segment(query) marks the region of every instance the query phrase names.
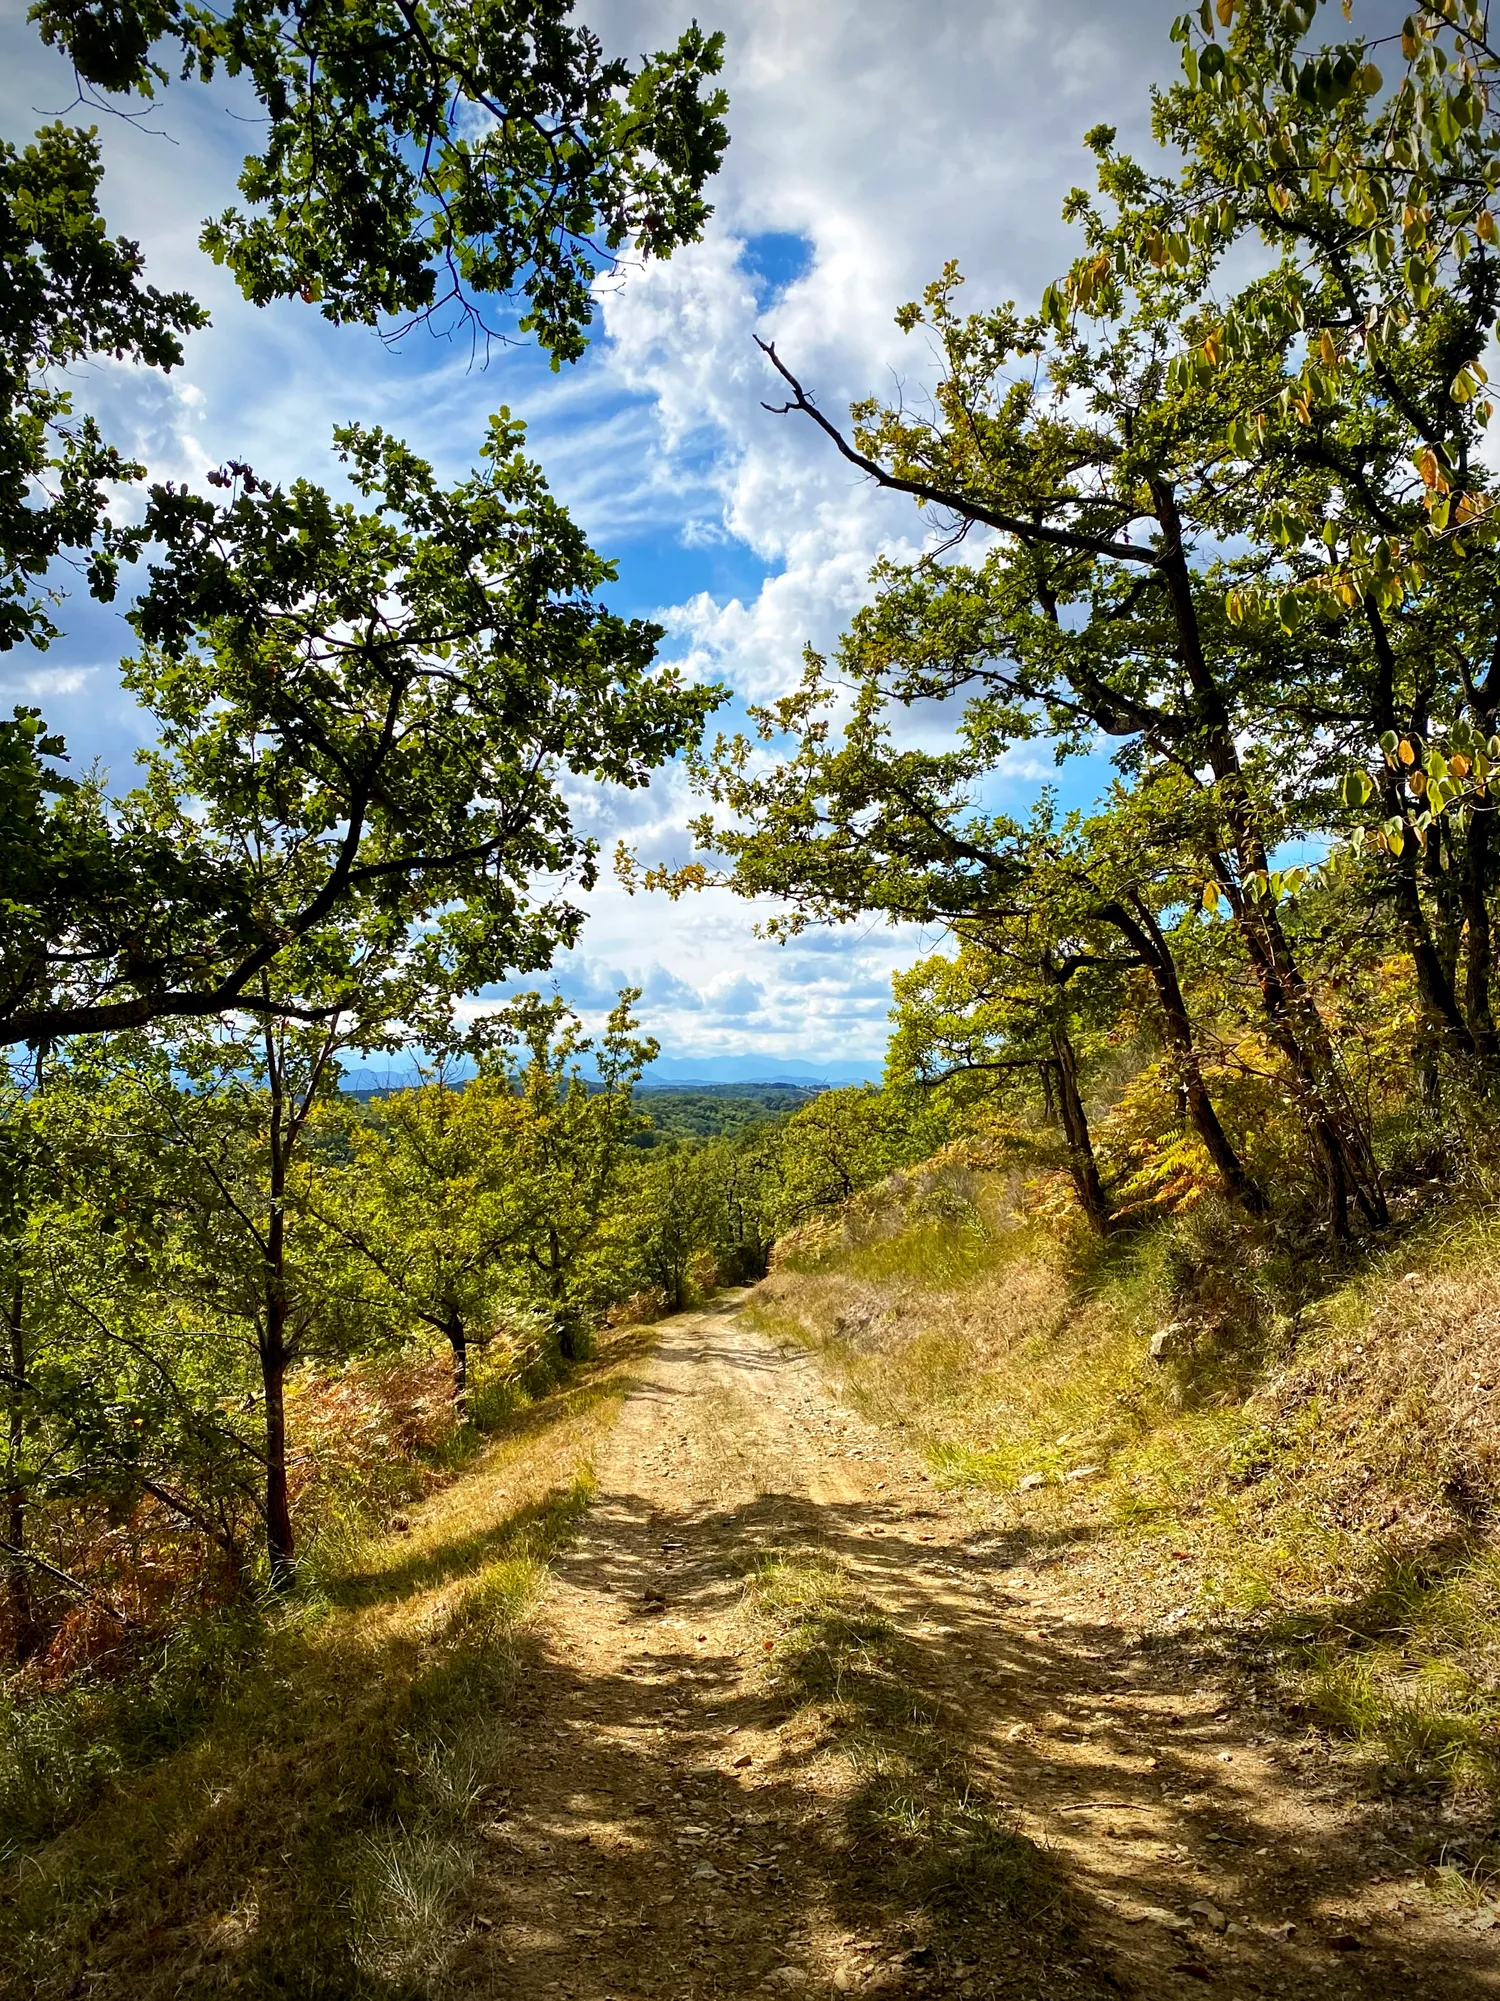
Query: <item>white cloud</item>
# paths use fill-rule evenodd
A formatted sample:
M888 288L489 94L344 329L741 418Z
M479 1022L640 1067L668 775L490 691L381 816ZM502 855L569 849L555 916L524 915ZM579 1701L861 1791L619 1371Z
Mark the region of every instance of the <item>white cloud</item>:
M34 668L23 672L0 675L0 695L8 699L22 697L31 702L72 695L82 690L90 676L92 670L79 667Z

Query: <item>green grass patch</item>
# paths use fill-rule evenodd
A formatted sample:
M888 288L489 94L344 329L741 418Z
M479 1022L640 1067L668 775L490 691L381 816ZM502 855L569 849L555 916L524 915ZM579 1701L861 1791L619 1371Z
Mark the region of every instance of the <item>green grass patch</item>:
M783 1553L762 1563L747 1580L747 1605L761 1626L772 1634L766 1669L769 1686L791 1716L805 1715L839 1751L851 1774L844 1815L853 1846L871 1863L888 1898L963 1923L1013 1922L1035 1928L1050 1913L1049 1937L1065 1932L1067 1902L1048 1855L1015 1827L1013 1815L995 1798L964 1737L962 1717L925 1687L924 1658L885 1613L861 1594L844 1566L825 1552L811 1548Z

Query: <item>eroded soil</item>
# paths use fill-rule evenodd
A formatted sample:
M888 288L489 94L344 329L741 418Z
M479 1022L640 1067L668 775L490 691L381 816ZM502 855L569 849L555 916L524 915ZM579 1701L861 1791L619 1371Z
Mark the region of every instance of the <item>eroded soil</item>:
M867 1993L885 1996L1222 1995L1460 1997L1500 1992L1500 1950L1426 1893L1393 1809L1364 1798L1319 1744L1215 1682L1190 1638L1149 1634L1106 1615L1083 1567L1024 1530L998 1528L936 1487L895 1435L842 1408L807 1355L781 1352L745 1322L734 1298L667 1322L600 1460L598 1494L581 1541L557 1569L535 1669L519 1698L455 1975L464 1994L608 1998ZM788 1580L837 1580L838 1607L789 1605Z

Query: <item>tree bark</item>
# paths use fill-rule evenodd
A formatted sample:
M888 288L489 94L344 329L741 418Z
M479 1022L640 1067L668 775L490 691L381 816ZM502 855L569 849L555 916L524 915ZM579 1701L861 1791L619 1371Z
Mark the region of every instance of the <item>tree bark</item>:
M1042 1089L1044 1118L1049 1125L1060 1129L1060 1121L1053 1087L1051 1063L1044 1062L1038 1066Z
M259 1339L266 1435L266 1523L268 1564L272 1589L283 1592L296 1581L295 1549L289 1498L285 1409L285 1379L289 1360L285 1196L289 1139L280 1062L269 1031L266 1039L270 1093L269 1149L270 1211L264 1253L265 1275L263 1308Z
M1079 1088L1076 1051L1061 1024L1055 1024L1051 1030L1052 1062L1057 1081L1059 1109L1068 1149L1070 1172L1077 1197L1093 1232L1102 1239L1109 1234L1113 1220L1110 1205L1099 1174L1086 1115Z
M35 1653L39 1638L31 1597L28 1564L26 1560L27 1494L22 1474L25 1433L25 1398L27 1387L27 1358L24 1322L24 1288L19 1276L14 1282L8 1314L10 1389L7 1435L8 1441L6 1511L8 1552L7 1591L14 1657L19 1665Z
M1464 1005L1467 1025L1479 1061L1487 1068L1493 1068L1500 1050L1492 1004L1493 936L1488 897L1493 867L1493 826L1490 814L1476 811L1470 815L1465 851L1462 896L1466 930Z
M1418 873L1417 842L1407 839L1389 874L1392 900L1411 953L1419 999L1442 1039L1464 1054L1475 1054L1471 1027L1460 1008L1450 967L1445 964L1422 904ZM1365 611L1372 635L1376 672L1372 722L1377 735L1402 734L1396 704L1396 662L1383 616L1374 601L1366 599ZM1399 775L1383 760L1379 778L1381 802L1387 819L1406 817Z
M453 1360L452 1403L461 1422L467 1417L468 1380L468 1361L466 1329L462 1317L454 1311L445 1320L444 1327L451 1346Z
M274 1332L262 1341L261 1356L267 1455L266 1480L266 1520L268 1561L272 1588L280 1592L291 1587L296 1576L295 1549L289 1498L284 1392L286 1369L285 1345L279 1345Z

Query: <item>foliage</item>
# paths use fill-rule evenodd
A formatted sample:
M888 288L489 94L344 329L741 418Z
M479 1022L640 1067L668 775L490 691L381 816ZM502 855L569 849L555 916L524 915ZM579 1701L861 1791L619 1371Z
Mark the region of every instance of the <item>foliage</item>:
M1445 1064L1488 1094L1500 1080L1492 998L1495 860L1486 782L1500 699L1480 441L1488 415L1473 367L1500 294L1488 202L1495 144L1482 10L1419 8L1404 34L1408 78L1387 95L1358 44L1298 56L1316 9L1249 0L1179 22L1185 78L1156 97L1156 133L1174 158L1156 174L1117 150L1111 128L1088 134L1097 187L1066 198L1083 243L1071 269L1031 306L963 312L952 264L897 320L938 356L931 400L860 401L842 430L772 348L789 413L811 422L865 476L932 511L940 533L914 562L885 561L832 661L811 654L801 688L751 715L757 738L723 738L697 771L713 805L694 830L739 892L784 900L771 931L870 914L953 926L972 974L985 954L1010 972L1025 938L1029 980L1086 964L1118 1048L1141 1036L1166 1043L1188 1118L1228 1192L1254 1213L1267 1202L1208 1090L1216 1044L1266 1043L1337 1236L1388 1224L1364 1023L1343 1005L1344 969L1406 954L1429 1097ZM1064 759L1111 741L1119 782L1088 822L1020 828L980 806L1010 746L1041 737ZM1102 1231L1110 1213L1088 1170L1086 1107L1060 1092L1081 1201ZM1025 980L1009 979L1021 1035L989 1036L988 1063L1035 1060ZM913 747L908 717L937 703L952 727L938 749ZM696 865L647 877L677 892L707 879ZM1380 740L1376 771L1347 773L1347 751ZM1371 844L1344 844L1370 808L1382 819ZM1331 853L1324 866L1288 865L1290 844ZM1404 262L1383 239L1393 226L1406 238Z
M622 1194L627 1213L620 1247L630 1267L671 1313L683 1310L691 1301L691 1274L701 1254L711 1251L723 1237L723 1178L727 1151L721 1146L702 1148L684 1146L652 1150L632 1171Z
M13 1040L113 1029L153 1018L206 1018L257 1002L258 977L335 918L394 945L410 936L409 963L437 985L477 985L507 967L538 968L581 919L559 885L594 880L593 845L574 828L565 785L576 777L632 787L693 736L717 695L651 669L658 629L610 615L594 595L612 574L550 495L511 420L493 420L482 472L445 490L428 465L383 433L347 428L337 441L365 510L301 481L284 491L237 471L232 499L219 508L179 499L177 545L135 620L146 643L126 678L162 727L143 785L112 811L98 795L30 796L0 940L0 1029ZM560 887L534 902L528 886L542 872Z
M520 430L502 410L485 449L492 470L444 494L422 461L378 432L342 430L336 442L370 511L338 506L306 478L273 489L239 461L208 476L226 504L157 482L129 529L112 519L109 492L146 476L72 409L67 370L103 356L169 370L205 314L191 298L145 286L138 246L108 236L96 203L101 166L94 136L57 125L0 157L0 648L57 634L41 585L60 556L82 567L95 597L113 598L122 563L158 555L132 619L146 649L126 675L158 733L145 787L112 801L101 779L60 776L66 745L29 709L0 727L0 814L7 840L0 939L0 1036L14 1043L219 1013L337 906L355 900L375 927L421 924L425 950L468 952L486 971L538 967L579 919L562 897L538 913L525 907L529 873L592 874L554 783L559 770L631 784L694 737L705 711L698 695L650 673L658 631L608 618L593 599L608 575L520 453ZM517 9L308 8L251 0L220 17L191 6L39 2L31 15L89 88L148 96L169 74L159 56L178 44L183 74L245 76L270 121L264 151L247 162L241 189L265 213L208 224L203 241L258 304L289 293L322 300L326 317L369 321L519 289L529 305L520 322L562 360L582 353L597 270L628 250L660 256L699 234L708 213L700 192L723 152L720 38L690 28L673 51L633 66L610 60L562 0ZM248 821L275 832L263 857L243 853Z
M919 1161L936 1150L948 1133L943 1109L918 1097L863 1086L823 1093L788 1120L781 1137L778 1189L773 1213L778 1233L882 1180L896 1168Z
M741 1137L762 1120L778 1118L797 1109L816 1093L809 1087L786 1085L724 1085L685 1090L648 1086L637 1093L640 1106L650 1119L650 1127L636 1139L639 1145L648 1147L681 1138Z
M241 0L219 13L174 0L37 0L30 13L45 40L66 52L84 86L150 99L167 80L175 43L183 78L244 77L267 122L261 150L247 157L238 186L251 212L230 211L203 226L202 245L256 304L300 296L336 323L427 317L453 303L473 312L472 295L521 296L520 332L535 334L557 362L579 358L593 314L592 281L624 252L661 257L699 235L709 213L701 192L726 147L725 95L711 83L721 67L723 38L690 27L673 47L638 64L605 56L597 35L570 21L571 0L527 0L518 5L406 5L377 0L335 10L283 0Z
M56 557L67 551L85 555L89 588L100 599L114 596L120 564L139 551L140 537L118 529L106 513L109 488L143 479L145 470L106 443L93 417L75 415L65 372L109 356L168 371L182 360L181 336L207 323L205 311L185 294L164 294L142 283L143 261L138 245L109 235L96 203L102 171L95 135L59 124L44 128L24 149L0 141L0 485L0 651L24 642L43 647L58 633L45 597L34 594ZM6 755L3 797L10 810L11 763Z

